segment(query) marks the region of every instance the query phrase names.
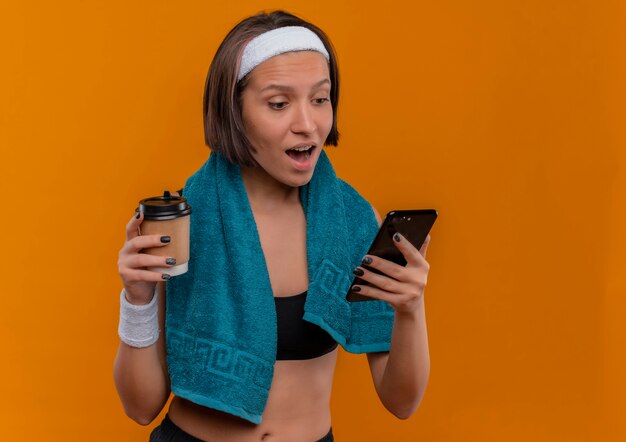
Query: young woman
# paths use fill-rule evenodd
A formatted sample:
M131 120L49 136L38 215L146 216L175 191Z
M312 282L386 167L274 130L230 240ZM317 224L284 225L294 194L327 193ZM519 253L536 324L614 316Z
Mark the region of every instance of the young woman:
M133 217L126 227L126 241L119 254L118 267L124 286L121 296L121 309L136 314L136 323L120 323L121 340L114 368L115 384L127 415L144 426L152 422L174 392L166 418L151 434L150 440L261 441L332 441L330 399L338 342L349 352L367 354L371 375L380 400L389 411L402 420L412 415L421 401L429 375L429 357L423 295L429 267L425 258L429 237L419 251L399 234L393 238L408 262L406 268L365 253L381 220L377 212L353 189L335 176L322 147L338 143L337 118L339 79L335 55L328 37L314 25L283 11L249 17L233 28L220 46L210 68L205 89L204 111L206 144L212 148L211 159L185 184L184 193L192 207L190 272L174 278L146 270L149 266L172 266L172 260L141 253L143 249L167 244L168 237L137 234L144 216ZM373 301L350 303L344 299L354 273L372 284L351 287Z

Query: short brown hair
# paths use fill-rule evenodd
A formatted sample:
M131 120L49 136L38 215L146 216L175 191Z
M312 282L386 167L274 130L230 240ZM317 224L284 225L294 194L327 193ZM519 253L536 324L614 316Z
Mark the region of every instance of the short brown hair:
M237 77L243 51L248 41L265 32L287 26L300 26L308 28L320 38L329 54L329 69L331 85L331 94L330 98L333 110L333 125L324 145L337 146L339 137L337 126L337 112L339 96L339 75L336 57L332 44L324 32L313 24L282 10L269 13L261 13L242 20L231 30L220 45L210 66L205 85L203 104L203 111L205 138L205 144L214 151L219 152L231 162L243 166L257 165L251 153L254 149L243 130L241 95L248 82L249 74L237 82Z

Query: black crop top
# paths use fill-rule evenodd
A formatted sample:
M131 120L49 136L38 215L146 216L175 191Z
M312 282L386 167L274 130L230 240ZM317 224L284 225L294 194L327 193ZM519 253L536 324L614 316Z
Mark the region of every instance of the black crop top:
M298 295L283 297L275 297L278 336L276 360L300 360L316 358L334 350L338 345L328 333L316 325L304 320L303 321L304 307L307 291Z
M307 291L298 295L283 297L274 297L276 306L278 339L277 340L277 360L302 360L315 358L333 351L338 345L328 333L316 325L304 320L303 319ZM177 191L182 198L183 195L183 187Z

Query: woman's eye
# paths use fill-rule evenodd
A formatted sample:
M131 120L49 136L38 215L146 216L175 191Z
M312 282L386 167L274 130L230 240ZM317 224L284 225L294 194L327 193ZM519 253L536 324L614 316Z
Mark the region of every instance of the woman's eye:
M325 97L323 98L318 98L314 100L318 104L324 104L326 102L330 101L329 98Z
M269 102L268 104L272 109L279 110L283 109L286 105L288 103L284 102Z

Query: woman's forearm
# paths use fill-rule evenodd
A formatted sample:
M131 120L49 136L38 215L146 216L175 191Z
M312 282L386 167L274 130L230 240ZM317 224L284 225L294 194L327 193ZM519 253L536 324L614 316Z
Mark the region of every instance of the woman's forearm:
M157 417L168 399L170 391L167 376L164 374L156 347L161 343L158 342L148 348L135 348L120 342L114 366L114 380L120 398L126 413L133 420L143 425L147 425Z
M407 418L415 412L421 401L425 391L429 376L430 364L424 302L423 297L414 313L396 313L392 334L391 345L389 356L378 393L383 404L398 417Z
M114 365L114 382L125 411L130 418L143 425L147 425L156 418L165 405L170 394L169 376L167 370L164 329L165 321L165 283L159 283L158 310L158 319L161 332L156 343L147 347L139 348L133 347L120 340L118 351Z

